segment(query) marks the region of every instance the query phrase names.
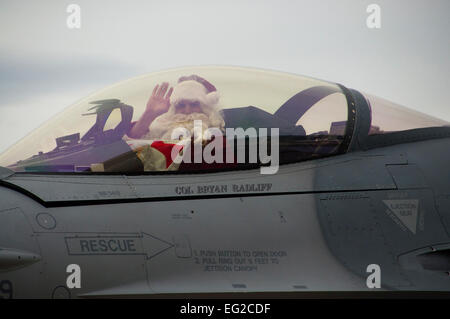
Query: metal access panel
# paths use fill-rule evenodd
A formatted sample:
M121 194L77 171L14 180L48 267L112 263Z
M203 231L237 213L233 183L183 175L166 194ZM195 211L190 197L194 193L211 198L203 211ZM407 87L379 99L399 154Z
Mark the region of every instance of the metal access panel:
M367 267L372 264L378 264L382 271L382 288L389 288L411 286L410 282L402 275L401 270L395 263L395 255L392 250L389 240L386 236L381 226L379 217L370 196L369 192L356 192L350 193L322 195L320 198L320 218L326 240L333 254L352 272L366 279L368 275L367 271Z

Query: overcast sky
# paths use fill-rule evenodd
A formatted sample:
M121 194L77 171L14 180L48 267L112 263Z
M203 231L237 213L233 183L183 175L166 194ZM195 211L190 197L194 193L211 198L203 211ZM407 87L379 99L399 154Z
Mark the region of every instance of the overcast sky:
M15 0L0 0L0 152L70 104L96 90L128 78L158 70L180 66L212 64L246 66L285 71L340 83L379 96L420 111L450 121L450 79L449 0L269 0L229 0L225 1L179 0L164 1L44 0L35 1ZM381 29L368 29L366 8L371 2L381 6ZM81 29L68 29L66 7L73 2L81 7Z

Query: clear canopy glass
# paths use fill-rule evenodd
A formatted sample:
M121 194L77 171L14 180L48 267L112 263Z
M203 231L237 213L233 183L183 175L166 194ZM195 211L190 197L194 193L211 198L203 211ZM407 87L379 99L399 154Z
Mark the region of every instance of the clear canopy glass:
M169 167L168 162L158 164L152 163L161 161L160 153L167 157L166 145L173 144L173 140L149 134L142 136L133 136L130 131L146 114L148 101L156 85L166 82L180 94L191 97L186 101L194 103L192 96L197 97L202 107L208 108L202 94L216 93L215 108L223 119L224 126L220 128L226 137L225 128L255 128L258 133L260 128L267 128L270 136L271 128L278 128L280 139L280 162L288 162L312 159L337 153L346 132L348 113L348 104L345 96L336 84L301 76L278 72L238 67L224 67L208 66L182 68L152 73L115 84L91 95L81 100L50 120L17 143L0 156L0 165L17 171L46 172L81 172L104 171L126 172L137 170L128 166L137 164L126 153L130 153L143 163L142 171L163 170L182 170L183 166ZM201 94L179 90L180 78L196 75L189 80L202 79L201 86L192 83L192 90L205 90ZM102 125L98 124L101 112L107 118ZM108 169L105 163L114 159L115 164ZM232 165L225 167L232 169L240 165ZM154 147L160 152L155 156ZM129 116L132 123L126 123ZM200 168L208 169L206 164ZM152 129L149 125L148 129L152 134ZM210 115L206 111L206 118Z
M369 135L386 134L394 132L403 131L421 128L436 127L449 126L450 123L433 117L428 115L405 107L372 95L364 93L364 95L369 104L371 111L371 125Z

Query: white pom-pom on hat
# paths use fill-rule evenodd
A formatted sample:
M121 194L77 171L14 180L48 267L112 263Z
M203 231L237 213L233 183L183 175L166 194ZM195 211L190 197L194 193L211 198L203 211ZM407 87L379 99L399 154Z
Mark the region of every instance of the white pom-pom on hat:
M210 106L213 106L217 104L218 104L219 100L220 97L218 92L216 91L212 91L214 92L211 92L206 95L206 99L208 103L206 103Z

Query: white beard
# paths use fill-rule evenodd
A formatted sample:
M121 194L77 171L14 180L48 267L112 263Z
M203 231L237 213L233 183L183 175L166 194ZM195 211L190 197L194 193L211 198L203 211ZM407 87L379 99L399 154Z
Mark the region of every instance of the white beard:
M142 139L174 140L178 140L180 139L176 131L173 131L179 128L183 128L188 130L191 137L194 137L194 143L200 143L206 140L205 135L206 130L211 127L216 127L222 131L223 131L224 123L223 119L218 112L217 114L214 113L210 114L209 116L203 113L198 113L184 114L178 113L174 114L166 113L154 119L149 128L149 133ZM194 127L194 120L201 120L201 127Z

